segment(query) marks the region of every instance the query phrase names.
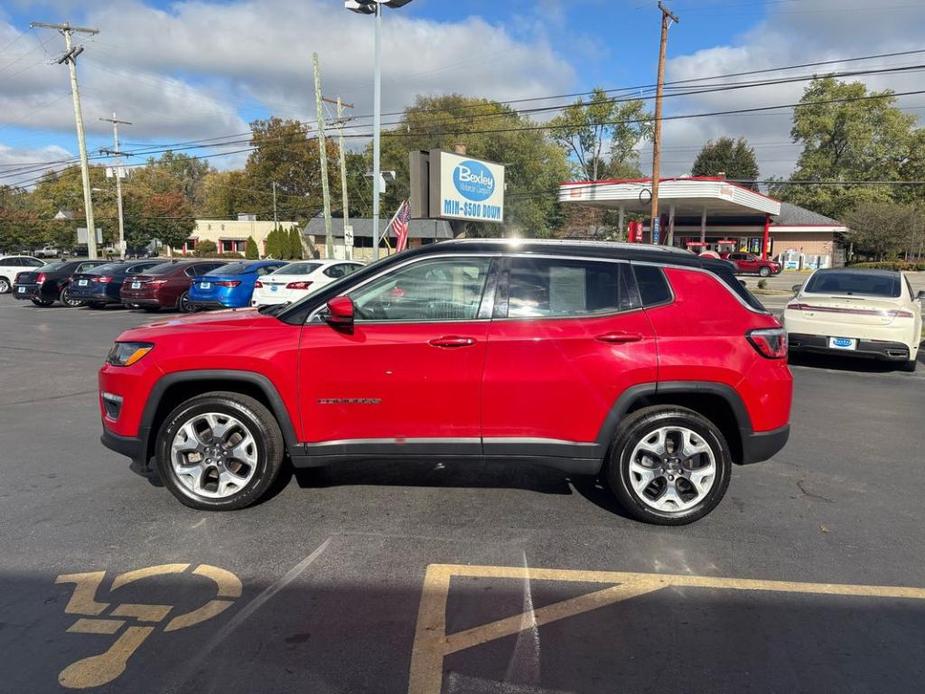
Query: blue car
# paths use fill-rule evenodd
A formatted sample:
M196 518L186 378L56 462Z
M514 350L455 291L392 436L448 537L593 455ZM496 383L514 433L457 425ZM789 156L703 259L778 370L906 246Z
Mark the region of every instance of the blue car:
M230 263L193 279L192 285L189 291L189 303L194 310L213 309L241 308L250 306L251 296L258 278L270 273L288 263L284 261L268 260L264 261L244 261Z
M121 305L121 291L124 279L130 275L141 274L154 267L165 262L161 259L146 260L116 261L94 267L72 275L67 290L69 299L82 302L91 308L102 308L110 304Z

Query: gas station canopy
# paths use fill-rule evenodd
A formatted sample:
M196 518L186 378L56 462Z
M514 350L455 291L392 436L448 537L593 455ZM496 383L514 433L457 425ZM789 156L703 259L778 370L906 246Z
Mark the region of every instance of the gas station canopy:
M659 179L659 207L665 213L672 207L675 216L699 216L706 212L712 217L759 215L779 215L781 208L780 202L762 194L721 178L688 177L684 178ZM651 202L651 179L609 180L589 182L569 182L561 184L559 192L559 201L565 203L576 203L587 206L624 210L630 212L649 214Z

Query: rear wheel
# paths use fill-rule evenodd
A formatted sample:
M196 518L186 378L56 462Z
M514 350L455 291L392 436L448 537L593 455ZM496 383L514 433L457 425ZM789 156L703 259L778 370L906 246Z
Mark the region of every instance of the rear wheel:
M59 294L59 299L65 306L73 308L82 306L86 302L70 297L69 287L64 287Z
M140 308L145 312L149 313L153 313L161 311L159 306L141 306Z
M37 306L46 307L50 306L54 303L52 300L48 300L36 298L31 298L31 302Z
M9 292L11 288L10 282L8 278L0 276L0 294L4 294Z
M194 311L194 309L190 302L188 292L184 292L179 298L177 304L177 310L183 313L189 313Z
M656 406L641 409L629 416L621 426L615 439L606 471L607 481L623 507L634 517L645 522L663 525L683 525L704 517L721 501L728 487L731 470L731 455L723 434L711 421L690 409L674 406Z
M102 302L90 302L88 305L89 308L97 310L106 308L106 304Z
M161 427L156 444L156 458L161 479L182 504L201 510L235 510L251 505L264 495L277 477L282 466L285 446L280 429L274 417L264 405L251 397L231 392L214 392L191 398L172 411Z
M759 275L762 277L768 277L771 273L770 268L766 266L759 268Z

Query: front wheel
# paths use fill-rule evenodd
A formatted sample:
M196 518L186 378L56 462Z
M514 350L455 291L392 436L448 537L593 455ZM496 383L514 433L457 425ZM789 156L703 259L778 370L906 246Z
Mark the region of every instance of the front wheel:
M256 502L265 494L279 474L282 465L285 447L280 429L273 415L263 404L251 397L231 392L213 392L191 398L177 407L170 413L160 429L156 443L156 458L161 480L181 503L199 510L232 510L244 508Z
M63 305L73 308L83 306L85 302L81 300L72 298L68 287L64 287L59 294L59 299Z
M768 277L771 273L770 268L766 267L763 267L759 268L759 276L763 277Z
M608 483L623 507L634 517L645 522L662 525L681 525L693 522L705 516L715 508L726 493L731 472L731 455L723 434L711 421L692 410L674 406L655 406L642 409L630 415L620 427L612 448L606 472Z
M5 277L0 276L0 294L8 293L11 289L10 281Z

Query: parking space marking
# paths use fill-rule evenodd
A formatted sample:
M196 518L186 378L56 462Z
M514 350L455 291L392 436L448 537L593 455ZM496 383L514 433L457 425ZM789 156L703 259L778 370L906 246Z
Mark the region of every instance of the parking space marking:
M99 618L113 603L97 601L96 597L107 572L101 571L61 575L56 578L55 584L74 584L73 593L65 608L65 613L83 615L67 629L68 633L115 635L125 626L125 630L105 652L81 659L69 665L60 672L58 680L62 687L80 689L100 686L112 682L124 672L129 659L155 630L155 626L127 625L131 619L145 624L157 624L163 622L174 607L170 605L129 603L117 604L105 618ZM169 621L162 631L169 632L193 626L212 618L226 610L241 596L243 587L237 576L222 568L209 565L200 565L188 574L209 578L215 585L216 597L197 608L175 617ZM152 566L125 572L116 576L109 589L111 593L129 584L159 576L184 574L191 565L187 562ZM127 619L113 619L109 617L122 617Z
M444 658L453 653L509 636L534 627L550 623L669 587L686 587L839 596L925 600L925 589L912 587L816 583L683 575L513 567L431 564L426 571L418 615L409 676L408 694L439 694L442 688ZM455 577L490 578L612 584L610 587L548 605L531 612L519 614L451 634L446 634L446 610L451 579Z

